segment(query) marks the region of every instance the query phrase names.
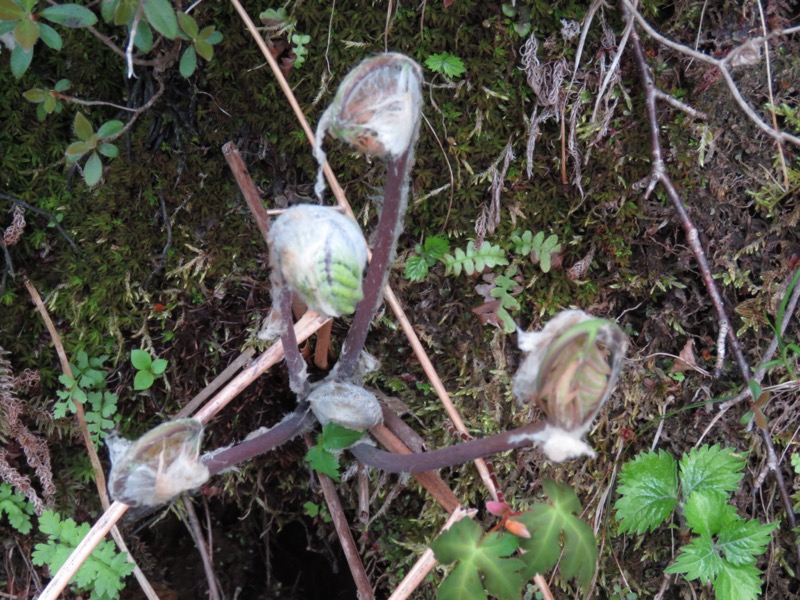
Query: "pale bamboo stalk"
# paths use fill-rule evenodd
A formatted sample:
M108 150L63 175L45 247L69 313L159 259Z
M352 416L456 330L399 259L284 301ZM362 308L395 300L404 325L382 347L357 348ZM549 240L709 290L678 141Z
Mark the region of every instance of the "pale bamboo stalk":
M416 356L436 393L457 430L463 433L468 433L460 414L453 404L433 365L391 287L387 284L384 289L384 297L400 323ZM239 0L231 0L231 2L265 58L285 95L310 143L313 147L315 136L288 83L258 30ZM339 205L351 218L355 216L335 175L327 162L323 165L323 171L331 190ZM482 480L493 500L497 501L497 491L492 481L485 463L481 458L473 461Z
M67 585L80 567L104 537L108 533L129 507L125 504L115 501L103 514L68 558L46 587L39 600L55 600ZM231 381L226 387L193 417L205 424L260 375L283 358L283 344L275 343ZM298 341L304 341L326 322L326 318L310 311L294 326Z
M110 505L106 485L105 476L96 451L90 437L83 407L81 403L73 400L79 425L95 476L95 481L101 503L104 510L108 510ZM74 377L59 334L39 293L30 280L26 278L23 282L43 320L54 344L64 374ZM115 525L111 530L112 536L120 551L124 553L134 566L134 575L142 590L149 600L159 600L158 596L144 573L138 565L124 541L121 533Z

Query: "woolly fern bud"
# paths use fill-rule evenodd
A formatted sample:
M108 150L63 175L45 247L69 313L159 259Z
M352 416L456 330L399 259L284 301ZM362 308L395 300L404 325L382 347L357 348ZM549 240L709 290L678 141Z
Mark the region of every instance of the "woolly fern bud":
M357 304L363 298L362 278L367 258L367 247L360 229L355 221L332 208L315 205L297 205L284 212L271 226L267 241L269 245L274 280L279 284L289 285L302 299L309 308L326 316L335 317L354 312Z
M159 425L134 442L112 437L107 440L112 465L108 483L109 492L112 498L131 506L156 506L168 501L179 493L202 485L209 477L208 468L198 460L202 434L202 424L195 419L180 419Z
M558 314L539 332L519 333L519 347L528 353L514 378L513 391L519 402L534 401L546 414L551 436L543 445L544 452L555 461L594 453L582 439L615 386L628 343L627 335L614 323L604 319L598 319L578 310L568 310Z
M321 166L326 159L321 146L325 133L329 130L335 136L367 155L393 158L397 158L411 148L418 134L421 99L422 71L420 66L409 57L396 53L384 53L365 59L349 72L339 87L333 102L321 117L316 134L314 154ZM321 196L324 185L320 172L316 193Z

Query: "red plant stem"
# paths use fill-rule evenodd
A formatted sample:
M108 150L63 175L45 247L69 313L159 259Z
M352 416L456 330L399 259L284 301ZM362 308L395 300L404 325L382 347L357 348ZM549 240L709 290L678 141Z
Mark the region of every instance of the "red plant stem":
M411 165L413 150L410 146L399 158L388 160L383 205L376 233L375 245L364 283L364 297L358 306L339 360L332 375L339 380L347 381L352 378L360 354L363 349L371 322L382 300L384 287L388 278L388 271L395 254L396 243L402 228L401 221L406 208L407 188L407 181Z
M680 196L666 171L659 134L660 130L656 107L656 87L648 67L638 34L634 28L631 37L632 46L645 91L645 101L650 131L653 167L652 178L663 185L685 231L689 245L694 255L721 325L727 328L727 335L742 377L748 384L752 377L751 372L736 335L736 330L732 325L726 312L723 300L714 280L704 250L700 242L698 232L687 212ZM795 529L797 525L793 509L793 505L783 478L769 430L766 426L759 428L767 453L768 463L775 479L790 528ZM795 543L795 551L800 563L800 543ZM627 18L632 19L632 15L628 14Z
M357 459L367 465L392 473L429 471L462 464L475 459L531 445L530 436L540 433L546 428L546 422L539 421L516 429L479 439L472 440L437 450L410 454L396 454L384 451L367 444L358 444L350 449Z
M287 416L278 424L264 433L240 443L232 447L203 456L202 460L212 476L261 454L271 451L311 427L315 421L306 403L302 403L295 411Z

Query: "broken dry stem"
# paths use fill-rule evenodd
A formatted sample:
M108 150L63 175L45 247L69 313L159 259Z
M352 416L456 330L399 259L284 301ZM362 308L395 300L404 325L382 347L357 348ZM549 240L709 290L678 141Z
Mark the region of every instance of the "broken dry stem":
M335 486L330 478L322 473L316 472L332 519L349 567L358 591L358 598L362 600L374 600L373 590L356 545ZM309 449L315 444L310 434L305 434L305 442Z
M698 232L687 212L683 202L666 171L660 139L660 130L656 106L656 87L648 67L638 34L635 30L631 37L632 45L645 93L645 100L650 131L653 166L652 179L663 186L683 226L689 246L693 253L707 290L710 296L721 325L728 333L728 338L741 374L748 390L752 375L748 363L741 349L735 330L732 326L709 266L705 252L700 242ZM768 427L760 427L761 437L766 449L768 464L774 476L790 528L795 529L797 525L791 500L781 471L778 467L777 457ZM795 549L797 558L800 563L800 542L796 542ZM633 10L632 15L642 24L644 20ZM724 63L722 65L723 73L727 73ZM629 7L628 0L620 0ZM758 399L752 398L753 403Z

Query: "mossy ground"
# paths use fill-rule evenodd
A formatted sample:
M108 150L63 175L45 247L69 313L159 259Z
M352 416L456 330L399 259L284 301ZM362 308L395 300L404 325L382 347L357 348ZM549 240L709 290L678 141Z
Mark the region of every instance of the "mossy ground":
M29 214L26 234L12 252L18 274L0 294L0 342L17 370L36 369L43 375L40 395L30 398L39 430L48 436L60 492L57 508L80 520L94 520L100 503L86 479L88 466L73 423L47 419L60 371L44 325L30 304L20 277L29 276L45 298L68 353L111 354L117 365L109 380L120 396L119 429L132 437L175 412L239 354L270 307L266 250L219 151L224 142L236 141L269 206L311 196L316 168L307 142L268 68L229 4L200 4L194 17L215 24L225 37L213 59L188 82L170 70L165 95L120 144L121 154L105 171L102 184L91 190L61 163L75 109L81 108L94 123L123 116L108 108L70 107L40 125L21 92L69 77L74 97L125 102L121 60L84 32L71 32L59 56L37 49L33 67L20 83L11 79L6 51L0 57L0 179L3 191L56 215L80 248L75 253L43 217ZM306 63L289 73L290 85L314 124L343 76L356 61L387 46L423 62L432 53L449 52L463 59L468 72L453 82L427 71L426 103L400 260L425 236L441 234L463 248L490 197L491 177L477 178L499 159L510 140L515 154L503 184L499 228L486 239L503 241L517 228L557 234L563 246L563 266L544 275L532 262L517 261L525 289L515 319L525 327L539 327L553 312L572 306L619 320L634 344L622 381L591 436L598 460L555 467L531 450L495 458L494 465L507 497L518 507L540 494L542 477L568 482L578 490L590 522L597 516L602 549L595 597L611 597L615 585L652 598L673 552L669 531L631 539L617 534L606 493L619 466L658 437L659 446L678 454L694 445L715 414L713 404L742 387L731 359L717 380L691 372L669 376L674 357L692 339L699 366L712 371L719 325L679 223L660 189L646 199L637 184L650 173L650 145L636 65L626 56L622 60L623 96L608 130L583 167L584 193L561 180L561 131L555 122L545 123L534 154L533 177L526 176L525 148L535 96L519 63L522 40L498 4L457 0L448 8L433 2L393 8L388 29L385 4L303 1L290 8L298 32L311 35ZM777 192L781 175L775 146L742 115L713 71L645 42L659 86L710 115L707 125L665 105L659 108L668 171L687 201L751 365L757 365L772 335L769 328L799 252L796 149L785 148L791 191ZM305 515L303 503L325 504L304 463L302 442L294 442L204 486L199 505L207 505L214 528L216 568L226 595L254 598L355 597L331 523ZM390 279L470 430L480 436L524 421L528 414L510 401L510 378L520 358L513 337L481 324L469 309L482 301L472 279L448 277L438 265L422 283L408 283L397 268ZM374 514L398 484L403 489L369 526L355 525L363 559L381 597L393 588L443 522L444 512L414 484L374 473L370 487ZM407 419L433 448L453 443L441 408L392 315L375 324L366 348L383 362L373 384L409 405ZM206 592L201 563L182 524L171 516L131 536L135 554L151 578L180 597L197 598ZM228 444L258 427L275 423L294 403L280 366L251 386L208 427L206 447ZM374 223L383 167L328 139L328 157L366 231ZM574 59L575 45L558 37L562 19L583 19L586 3L527 3L540 42L540 60ZM755 477L765 462L764 448L739 422L746 405L728 412L704 438L748 453ZM765 568L768 598L784 598L799 592L791 580L791 534L782 526ZM797 107L798 46L787 39L773 46L772 65L778 103ZM644 7L664 30L693 45L701 3L679 2ZM148 394L133 394L129 350L142 346L171 361L166 377ZM704 50L718 52L730 35L758 17L716 2L708 10ZM796 397L778 394L766 410L778 451L791 447L798 406ZM765 520L783 519L771 478L754 498L750 478L735 499L742 513ZM473 468L466 466L441 473L464 503L479 507L488 498ZM736 71L739 86L759 111L766 104L764 63ZM583 65L596 86L599 29L591 30ZM356 483L349 479L339 487L352 523L357 523ZM709 596L710 591L679 581L671 585L669 597ZM575 282L566 269L593 251L590 268ZM433 597L438 574L432 575L416 597ZM792 7L776 3L773 19L792 19ZM787 374L776 368L764 383L778 384ZM559 596L571 588L557 578L551 583ZM606 18L620 32L617 13L608 8ZM794 321L785 336L796 341L800 330ZM346 323L336 323L333 335L340 340ZM421 201L415 201L446 185L452 187ZM168 245L163 211L172 225ZM781 117L783 128L798 125Z

